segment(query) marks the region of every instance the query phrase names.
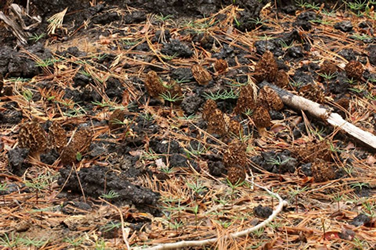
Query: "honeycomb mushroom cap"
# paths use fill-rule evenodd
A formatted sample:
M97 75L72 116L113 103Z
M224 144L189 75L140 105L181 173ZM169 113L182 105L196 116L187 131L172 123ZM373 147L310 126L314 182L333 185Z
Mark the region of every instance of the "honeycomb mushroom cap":
M223 159L224 165L227 167L233 166L235 165L246 166L247 162L247 157L246 152L247 146L246 144L235 139L229 144L228 148L224 154Z
M163 85L160 80L160 79L155 71L149 71L146 75L145 79L144 80L145 86L148 92L151 97L159 97L159 95L163 93L167 90Z
M192 66L191 69L193 76L199 85L207 85L212 79L212 77L210 73L202 66L200 65L196 64Z
M43 129L37 121L32 121L21 126L20 131L19 129L18 142L20 147L23 148L29 148L31 153L40 153L44 152L47 148L48 146L48 142L45 131Z
M276 77L275 82L274 80L275 85L281 88L286 88L289 84L289 78L288 74L284 71L283 70L279 70Z
M226 71L228 67L228 64L226 60L222 59L219 59L215 61L214 66L215 71L219 73L222 73Z
M265 80L269 82L274 82L278 73L278 66L274 57L273 53L269 51L266 51L262 56L258 63L256 64L254 78L259 82Z
M208 99L205 103L203 107L202 116L204 120L208 120L210 116L217 107L217 106L216 102L212 99Z
M236 106L234 109L234 111L236 114L240 114L247 111L248 110L252 110L255 108L256 104L255 95L254 90L252 84L246 84L248 85L242 87L240 91L239 97L237 101Z
M348 78L358 79L356 80L358 80L362 78L364 70L363 65L358 61L353 60L349 62L345 67L346 74Z
M326 74L333 74L337 72L338 70L337 66L332 62L328 60L325 60L320 67L319 73Z
M263 103L268 106L269 109L272 109L277 111L281 110L284 106L282 99L279 96L276 91L275 91L271 88L267 86L265 86L260 90L259 94L259 98L258 102L261 103Z
M126 113L125 110L117 109L115 109L112 113L109 118L109 125L110 129L114 129L118 128L122 126L122 124L119 124L119 121L123 121Z
M226 134L227 132L227 128L223 113L220 109L215 109L210 115L207 120L207 122L208 126L207 131L212 134L216 134L222 136Z
M254 123L257 128L265 128L270 126L271 124L271 118L268 109L265 105L258 105L255 110L252 116L253 120Z
M53 122L49 129L49 133L48 135L51 146L56 148L59 150L63 148L67 143L67 137L66 132L62 126L56 122Z
M241 183L245 180L246 176L245 168L237 164L227 168L227 178L229 182L233 185Z

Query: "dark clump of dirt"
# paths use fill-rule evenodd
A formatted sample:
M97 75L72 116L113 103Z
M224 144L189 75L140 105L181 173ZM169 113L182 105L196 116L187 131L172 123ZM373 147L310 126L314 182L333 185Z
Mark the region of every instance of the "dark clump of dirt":
M52 53L41 44L37 44L24 49L26 50L15 51L14 49L8 46L3 46L0 50L0 59L1 57L0 66L0 74L9 77L20 77L31 78L36 75L42 73L42 67L38 67L36 61L43 62L43 60L47 60L52 57ZM33 59L29 56L29 55L33 55ZM43 66L41 63L39 66Z
M188 45L182 43L178 40L171 40L171 42L165 44L161 51L162 53L170 56L174 56L184 58L188 58L192 56L193 54L193 53L192 49L187 46Z
M216 12L225 6L235 3L231 0L217 1L193 0L185 0L181 1L175 0L171 1L165 0L155 0L151 1L145 0L139 0L133 1L127 0L122 2L111 0L107 0L106 3L109 4L118 5L122 7L130 6L135 7L142 8L150 12L166 15L189 16L193 17L198 16L206 16ZM257 18L263 6L263 4L256 0L237 0L236 3L239 7L244 9L244 13L247 13L240 19L245 21L242 27L249 28L248 23L251 23L249 18Z
M86 196L97 198L109 191L114 191L118 196L113 200L115 204L130 205L135 205L139 210L149 212L156 216L160 212L156 209L158 200L160 195L157 193L145 188L133 184L128 181L126 174L118 174L105 167L97 166L93 166L90 168L84 168L77 172L80 179L80 181L77 180L77 174L71 174L72 170L71 168L63 168L59 171L61 175L58 181L58 185L64 185L64 190L78 194L82 194L80 182Z
M272 214L273 210L271 207L259 205L253 209L253 214L254 212L255 216L262 218L267 218Z
M353 225L357 227L362 226L368 224L371 220L372 219L368 216L364 214L360 214L354 218L354 219L348 224Z
M16 108L17 104L13 102L9 102L4 105L5 111L0 113L0 123L3 124L18 124L22 119L22 112L18 111Z
M8 152L8 157L10 172L11 172L18 176L22 176L26 170L30 167L31 167L31 164L26 161L27 158L29 154L29 149L25 148L18 148L18 147L9 151Z
M291 152L287 150L284 151L279 153L272 151L266 152L262 152L261 155L256 156L252 158L252 160L266 170L273 173L279 173L279 174L288 172L293 173L297 168L299 164L297 159L293 157L290 156Z

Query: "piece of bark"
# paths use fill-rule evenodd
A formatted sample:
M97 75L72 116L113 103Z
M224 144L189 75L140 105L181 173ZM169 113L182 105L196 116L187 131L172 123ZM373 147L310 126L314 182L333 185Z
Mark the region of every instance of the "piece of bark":
M268 86L276 91L281 98L285 105L289 106L296 110L301 110L306 112L313 116L313 117L321 119L327 122L333 126L338 127L357 139L376 150L376 136L368 132L363 130L348 122L343 119L339 114L331 112L329 108L312 101L300 96L295 95L274 85L264 81L258 85L261 87Z

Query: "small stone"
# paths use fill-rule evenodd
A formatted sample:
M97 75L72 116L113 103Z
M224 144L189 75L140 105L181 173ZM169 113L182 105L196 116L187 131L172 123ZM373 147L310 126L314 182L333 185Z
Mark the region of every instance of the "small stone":
M360 214L356 216L349 224L353 225L357 227L362 226L370 222L371 220L371 218L364 214Z
M292 46L294 47L290 47L287 51L290 57L291 56L293 58L300 58L304 56L303 49L303 47L301 46Z
M339 22L334 25L334 28L340 30L344 32L348 32L352 31L353 27L351 21L341 21L343 22Z

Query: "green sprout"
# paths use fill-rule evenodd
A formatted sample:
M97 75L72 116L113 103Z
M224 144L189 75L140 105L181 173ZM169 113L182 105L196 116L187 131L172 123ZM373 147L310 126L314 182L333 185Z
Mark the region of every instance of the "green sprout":
M84 70L80 70L79 73L87 77L91 77L91 74Z
M29 102L32 100L33 94L29 89L27 89L23 91L22 94L25 99Z
M320 9L320 5L317 3L318 4L314 3L313 4L305 2L304 1L304 0L297 0L296 3L299 7L304 8L316 10L319 10Z
M337 209L339 212L340 208L340 201L343 200L343 195L337 194L333 196L333 199L336 203L337 201Z
M84 239L85 238L75 238L77 239L66 237L63 241L70 244L71 246L76 247L80 246L83 243Z
M337 75L336 73L331 73L333 74L327 73L329 74L325 73L318 73L318 75L322 77L326 80L330 80L334 79Z
M42 68L48 67L53 65L55 65L53 64L61 60L53 58L52 58L48 58L44 60L39 60L36 62L36 66L39 67L44 67Z
M200 143L199 142L195 150L190 144L189 147L191 149L184 149L190 157L191 156L193 155L198 156L204 154L209 150L205 147L205 146Z
M206 99L219 100L233 99L237 99L239 95L239 93L234 92L233 89L228 90L220 91L219 91L215 93L212 92L206 93L203 94Z
M33 35L29 37L29 40L36 42L37 42L45 36L45 33L42 33L39 35L35 33Z
M303 82L291 81L293 82L289 82L289 85L294 88L298 88L302 86L303 84Z
M120 196L116 191L111 190L106 194L102 194L101 197L105 199L112 199L116 198Z
M278 156L276 158L268 159L266 162L271 165L275 165L278 166L282 165L286 163L290 160L293 159L289 157L284 160L280 160L282 159Z
M178 55L178 53L174 53L173 55L162 55L163 58L169 61L176 58Z
M256 25L263 25L265 22L266 21L258 17L256 18L252 18L251 17L250 22Z
M165 22L169 20L171 21L174 16L172 15L167 15L165 16L161 13L160 15L156 15L155 18L161 22Z
M35 178L31 181L25 181L25 186L29 188L34 190L35 191L36 199L36 204L38 204L39 193L49 185L48 181L46 180L45 176L41 175L36 178Z
M82 159L82 154L79 152L77 152L76 155L76 159L77 161L81 161Z
M96 105L102 108L109 107L113 107L113 105L111 105L111 104L104 101L102 102L96 101L92 101L92 104Z
M45 245L49 241L47 240L34 238L30 238L29 237L25 238L20 238L20 240L19 240L22 244L30 247L30 246L34 247L39 248Z
M290 41L292 42L288 45L285 41L281 39L280 41L279 39L279 44L280 44L282 48L287 49L288 49L294 46L294 41Z
M5 233L1 238L0 236L0 245L7 247L11 249L16 249L20 242L19 236L15 236L14 233L15 232L12 232L10 237L9 235Z
M122 224L121 222L115 223L111 221L112 222L108 223L100 228L101 231L105 232L109 232L114 230L117 229L121 228Z
M362 35L356 33L351 36L350 37L354 39L362 41L369 40L373 39L373 37L366 34L362 34Z
M208 189L207 188L207 187L202 184L203 183L198 180L195 181L197 182L191 183L186 183L187 187L191 189L194 193L199 194L200 194Z
M173 96L171 95L170 91L166 91L165 93L160 94L160 97L167 101L171 103L177 102L182 100L185 98L182 96L180 96L177 94Z
M358 183L349 184L351 185L349 186L355 189L359 189L359 191L362 191L363 187L370 187L369 183L360 182Z

